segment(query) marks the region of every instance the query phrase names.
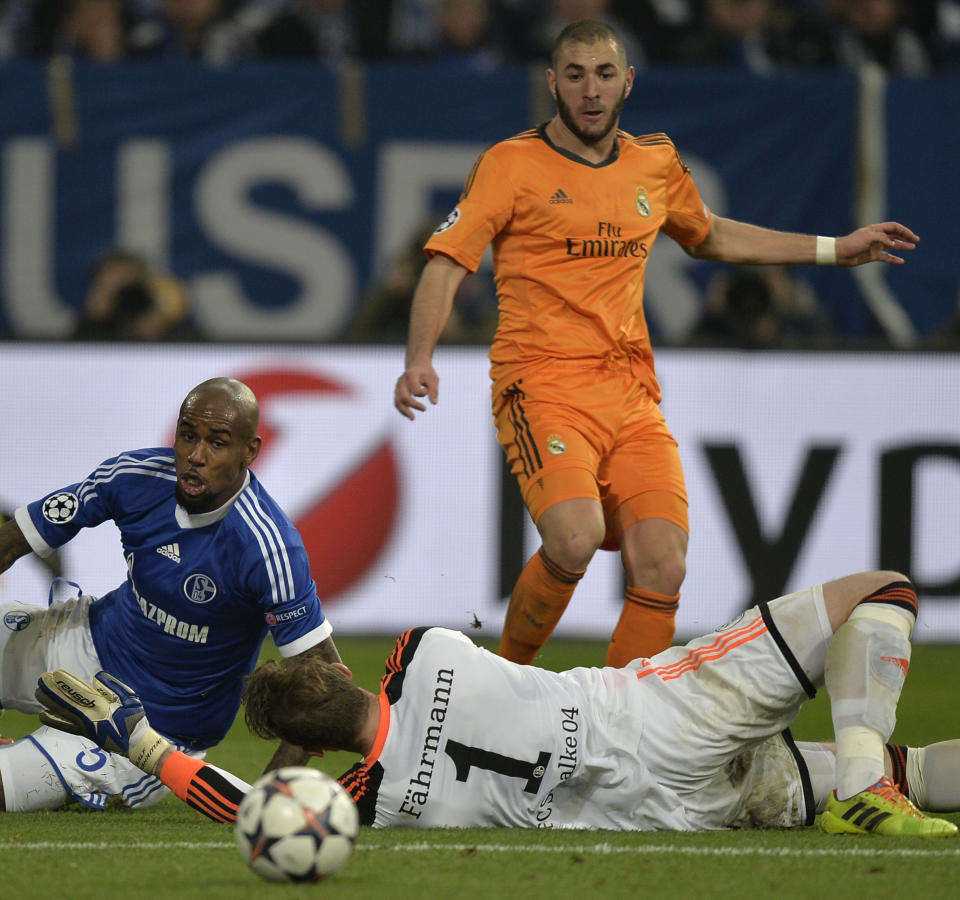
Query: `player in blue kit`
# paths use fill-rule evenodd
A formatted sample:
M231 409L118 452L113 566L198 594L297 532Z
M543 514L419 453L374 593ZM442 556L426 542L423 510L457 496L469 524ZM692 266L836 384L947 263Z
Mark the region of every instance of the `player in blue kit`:
M333 663L340 660L310 572L309 561L299 533L249 469L260 449L258 402L252 391L238 380L216 377L194 388L181 404L174 447L128 451L102 463L91 475L17 510L14 518L0 526L0 572L31 551L44 558L84 529L111 520L118 526L128 575L122 585L98 599L83 595L43 607L12 602L0 604L0 706L39 713L34 693L39 673L60 666L91 678L101 669L111 670L137 689L156 729L187 752L200 752L220 741L233 723L240 701L244 676L253 669L268 630L283 656L311 653ZM149 806L168 791L120 756L105 753L91 743L43 726L23 740L0 749L0 809L23 811L57 807L71 799L101 808L110 796L121 795L129 806ZM305 762L308 757L300 748L283 743L268 768Z

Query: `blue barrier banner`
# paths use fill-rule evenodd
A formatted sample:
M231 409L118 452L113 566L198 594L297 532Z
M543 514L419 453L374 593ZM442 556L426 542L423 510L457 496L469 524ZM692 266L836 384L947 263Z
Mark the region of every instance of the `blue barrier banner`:
M850 72L808 73L801 77L756 78L735 70L659 70L639 73L620 122L629 133L667 132L691 169L705 199L716 214L780 230L829 235L846 234L853 228L852 215L855 155L856 83ZM692 317L702 310L702 287L716 266L692 261L677 247L666 247L671 273L669 279L658 271L663 261L654 258L670 243L663 240L652 254L647 293L648 314L663 336L683 338L685 321L675 334L668 322L658 321L658 310L674 314L676 304L689 296ZM849 273L807 268L800 275L814 286L823 305L838 312L837 328L856 334L851 309L866 313Z
M953 98L960 96L960 76L952 75L924 81L900 79L891 81L888 89L886 111L886 139L882 148L886 159L886 195L888 215L911 225L922 240L910 264L889 273L888 282L922 333L932 333L960 314L960 214L960 167L957 156L960 151L960 117L951 111Z
M426 224L440 221L453 204L476 156L488 145L538 123L553 113L541 73L518 67L483 76L442 67L381 65L340 73L310 64L262 64L216 69L190 64L144 63L110 67L22 61L0 66L0 332L29 338L61 338L71 334L83 302L92 262L108 248L125 245L185 280L200 333L214 340L342 340L370 284ZM621 126L632 133L668 132L717 213L785 230L841 235L854 227L854 192L858 176L858 87L851 73L826 72L761 79L741 72L698 70L642 71L624 111ZM954 312L957 275L947 248L957 246L958 176L944 149L945 110L949 83L925 82L889 86L887 155L891 161L886 212L926 236L922 249L889 281L921 332L932 331ZM666 240L659 242L648 269L648 312L660 340L683 341L700 315L710 265L694 262ZM799 274L813 286L842 336L860 337L875 327L850 272L810 268Z

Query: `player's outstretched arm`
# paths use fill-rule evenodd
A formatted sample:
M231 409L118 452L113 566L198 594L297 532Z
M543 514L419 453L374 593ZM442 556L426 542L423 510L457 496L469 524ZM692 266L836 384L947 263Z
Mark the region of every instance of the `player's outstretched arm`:
M233 775L215 766L176 750L172 749L161 757L153 774L181 800L202 814L217 822L231 823L235 821L239 805L250 786Z
M452 311L454 296L468 270L446 255L437 253L425 266L415 291L412 303L405 367L395 386L394 406L401 414L412 420L416 411L424 412L426 407L418 398L427 397L432 405L437 403L439 379L431 361L435 347Z
M99 672L92 686L64 669L42 674L38 682L36 697L45 708L40 714L41 720L49 726L84 736L104 749L126 756L142 770L157 777L183 801L216 822L231 822L235 820L238 806L249 786L233 775L177 750L150 726L139 698L131 688L106 672Z
M904 261L897 253L915 250L919 237L900 223L888 222L866 226L842 237L827 237L778 231L722 217L715 216L705 240L697 246L684 248L691 257L744 265L758 264L801 265L836 265L849 267L876 261L902 265Z

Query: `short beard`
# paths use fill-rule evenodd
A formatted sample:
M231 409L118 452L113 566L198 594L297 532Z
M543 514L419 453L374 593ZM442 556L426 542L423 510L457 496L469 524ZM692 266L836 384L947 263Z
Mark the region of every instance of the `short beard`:
M196 514L210 511L204 507L208 499L205 497L195 498L187 495L177 482L175 489L175 498L180 506L189 513Z
M596 134L587 134L577 125L570 108L563 100L558 91L556 97L558 112L561 120L570 132L585 145L592 146L604 140L616 126L624 105L626 94L626 85L624 85L621 95L610 114L600 133Z

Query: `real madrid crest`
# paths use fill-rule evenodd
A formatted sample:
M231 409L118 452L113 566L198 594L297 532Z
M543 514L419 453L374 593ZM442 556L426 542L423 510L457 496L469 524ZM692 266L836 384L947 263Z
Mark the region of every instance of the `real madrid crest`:
M547 449L549 453L556 455L562 455L567 449L565 442L557 435L550 435L547 440Z
M637 211L641 216L646 217L650 215L651 211L649 199L646 190L643 186L638 186L635 198L635 203Z

